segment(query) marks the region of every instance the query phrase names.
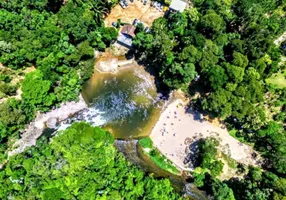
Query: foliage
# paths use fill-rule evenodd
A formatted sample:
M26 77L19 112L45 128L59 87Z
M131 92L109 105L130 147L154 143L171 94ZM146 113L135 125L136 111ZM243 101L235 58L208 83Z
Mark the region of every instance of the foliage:
M92 127L88 124L82 123L75 123L65 131L58 133L49 144L47 138L42 138L35 147L32 147L21 154L10 158L8 163L0 173L1 179L0 178L1 186L0 195L1 199L5 199L9 196L16 199L28 199L32 198L43 199L145 199L181 199L174 191L167 179L156 179L149 175L143 173L125 159L122 154L117 151L113 145L114 138L107 132L99 128Z
M286 77L285 77L286 75L280 72L279 72L275 74L274 74L270 77L267 79L266 78L266 83L269 84L274 85L275 88L281 89L286 88Z
M0 104L0 119L1 133L0 140L6 136L8 135L6 134L13 132L18 129L22 127L26 123L28 116L32 114L33 113L27 114L25 113L21 106L20 102L14 99L10 99Z
M286 94L284 77L285 65L281 61L285 53L285 41L276 46L273 42L286 31L285 8L285 1L273 0L257 0L225 1L193 0L194 7L181 13L173 13L154 21L150 33L138 32L133 43L136 50L136 56L146 62L151 61L148 65L164 84L171 88L180 88L184 89L188 86L190 91L200 91L200 96L196 103L196 107L214 117L218 117L226 122L235 137L254 146L266 158L263 172L251 171L244 180L235 181L233 185L227 182L222 183L214 179L221 171L223 164L217 160L217 144L211 140L202 141L199 146L198 165L203 172L194 172L194 180L197 185L202 187L218 199L242 199L284 199L285 195L280 188L284 180L280 182L275 181L286 175L286 135L285 128ZM205 169L209 172L212 180L210 184L206 184L208 178ZM279 110L273 113L274 108ZM184 69L186 65L191 67ZM230 191L230 186L234 192Z
M230 200L241 199L239 198L235 198L233 190L225 183L224 183L217 179L212 177L210 174L206 173L206 174L204 177L202 185L201 184L200 188L205 190L208 194L212 195L214 200Z
M47 80L44 80L44 77L41 71L37 70L35 71L27 74L22 84L22 99L27 102L31 105L36 107L38 106L43 112L47 108L53 104L56 98L54 94L48 94L51 89L51 82Z
M93 47L102 50L116 38L118 32L113 28L108 28L104 27L102 17L111 7L117 1L101 1L87 0L81 1L75 0L69 1L64 4L61 0L51 2L47 1L35 2L13 0L6 2L0 2L1 9L0 14L0 25L2 28L0 32L0 62L5 65L13 69L22 69L28 66L35 65L38 69L37 74L31 75L27 75L26 79L37 82L34 86L26 81L25 88L30 90L23 90L23 97L39 110L45 110L49 107L59 102L74 100L78 97L81 82L76 74L87 71L80 63L93 58ZM32 99L39 91L40 85L46 85L38 100ZM31 90L36 92L31 94ZM7 79L3 76L2 79ZM31 99L26 99L31 96Z
M144 148L148 148L152 149L153 147L153 143L150 137L147 137L143 138L139 140L139 144Z
M33 119L35 111L46 111L62 102L74 100L78 98L81 86L91 75L93 71L93 65L90 60L94 60L94 49L102 50L111 44L111 43L117 36L117 30L111 27L105 27L103 21L103 17L117 1L71 0L65 2L62 0L21 1L17 0L0 1L0 63L6 67L0 67L0 98L15 95L18 88L20 87L22 100L16 103L18 106L11 106L11 101L1 104L0 109L0 123L4 124L8 131L5 134L5 143L12 134L17 137L18 129L23 127L24 124ZM36 70L25 75L22 85L10 83L15 75L31 66L35 66Z
M153 162L160 168L166 171L170 172L174 174L179 174L179 170L174 166L174 164L163 155L162 155L158 149L153 146L153 143L150 137L146 137L139 140L139 143L143 149L144 153L148 155Z
M246 132L258 130L268 123L263 107L265 103L265 95L268 91L265 82L275 73L284 68L279 64L281 51L273 42L286 28L285 20L278 14L270 14L284 4L279 0L271 0L261 3L257 1L218 1L198 0L194 2L195 7L180 13L179 12L170 14L165 18L160 18L154 21L150 33L139 32L136 36L133 43L137 51L137 57L146 61L151 60L152 71L156 72L161 81L171 88L185 88L190 85L192 91L196 85L200 85L203 90L198 106L213 115L229 121L237 128L242 129ZM245 133L244 137L251 137ZM192 85L195 79L196 84Z
M284 129L283 128L282 124L276 123L278 122L271 121L266 127L258 132L260 139L258 145L257 143L257 148L258 148L265 153L270 160L272 164L267 167L273 169L279 173L284 174L286 174L286 151L285 147L286 143L286 133Z
M258 199L260 200L275 199L274 197L280 196L282 199L283 195L285 198L285 186L284 182L285 182L284 178L280 178L276 175L270 172L266 171L262 171L261 169L255 168L250 168L249 172L245 178L239 181L234 179L230 180L228 184L233 190L236 198L239 199L246 200L254 200Z
M210 138L200 140L198 148L199 148L198 157L198 166L204 169L208 169L213 177L219 176L222 171L223 167L223 162L217 159L218 153L217 146L218 148L219 142L214 138L210 137Z

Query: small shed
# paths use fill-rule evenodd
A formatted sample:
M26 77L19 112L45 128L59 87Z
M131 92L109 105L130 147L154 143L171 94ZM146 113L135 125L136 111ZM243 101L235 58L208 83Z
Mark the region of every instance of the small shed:
M183 0L172 0L170 7L169 7L171 11L176 11L183 12L185 9L187 5L187 2Z

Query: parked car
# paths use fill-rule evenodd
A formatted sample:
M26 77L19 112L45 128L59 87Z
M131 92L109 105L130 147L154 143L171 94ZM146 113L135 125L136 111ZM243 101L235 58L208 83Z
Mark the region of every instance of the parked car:
M120 1L119 3L122 8L125 9L126 7L126 6L123 1Z
M150 33L152 31L148 28L150 27L147 27L143 30L147 33Z
M144 0L143 3L143 5L146 5L147 4L147 0Z
M136 26L139 20L135 18L132 24L132 25Z
M135 0L130 0L131 3L135 2L133 1Z
M116 22L112 22L112 26L117 27L117 23Z

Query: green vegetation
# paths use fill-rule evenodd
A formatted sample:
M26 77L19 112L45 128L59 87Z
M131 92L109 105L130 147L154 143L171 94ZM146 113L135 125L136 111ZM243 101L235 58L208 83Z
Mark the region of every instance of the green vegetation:
M246 200L255 200L260 199L264 200L271 199L281 199L285 198L286 193L286 186L284 177L280 177L275 174L274 173L257 168L251 167L245 177L241 179L233 178L223 182L216 178L216 177L222 169L219 164L215 165L214 163L218 162L217 156L217 152L216 148L219 143L213 138L210 138L200 141L199 147L198 158L198 166L193 173L194 182L200 189L204 190L209 194L213 196L215 200L233 199ZM239 166L235 161L229 158L225 155L222 155L223 159L227 161L228 165L233 168L243 168L243 166ZM279 165L284 167L283 161L280 161ZM279 162L276 159L275 162ZM244 171L246 169L240 169Z
M81 85L85 80L89 78L93 71L94 49L99 50L104 50L117 36L117 30L109 27L105 27L103 21L103 16L108 13L112 6L116 4L117 0L108 1L86 0L69 0L64 3L62 0L50 1L46 0L36 1L27 1L12 0L10 1L0 1L0 62L5 66L0 68L0 99L6 97L14 96L18 88L21 87L22 92L20 101L11 99L1 104L0 109L0 121L6 128L5 134L1 134L2 143L9 141L13 135L17 138L18 131L29 121L34 118L36 111L47 111L62 102L74 100L78 98ZM36 70L26 74L22 83L9 83L16 77L23 77L25 68L34 66ZM8 147L6 143L0 148Z
M275 74L274 74L270 77L267 79L266 78L266 83L274 86L275 88L280 89L286 88L286 79L285 75L286 76L284 72L284 74L280 72L279 72Z
M144 138L139 140L139 144L142 146L144 153L148 155L153 162L160 168L171 173L176 174L176 175L180 173L178 169L174 166L172 162L165 157L165 156L161 154L159 150L154 147L153 144L152 140L148 137Z
M153 143L150 137L146 137L144 138L143 138L139 140L139 144L144 148L152 149L153 147Z
M223 167L223 163L217 159L218 150L216 149L219 143L216 139L212 138L208 138L199 142L198 165L192 174L193 176L195 185L201 189L204 190L216 200L222 200L226 199L231 200L235 200L234 194L232 189L225 183L222 182L218 179L214 177L219 176L222 171Z
M276 175L271 172L265 171L260 170L262 169L255 168L251 168L248 173L243 179L239 181L234 179L228 181L227 184L231 187L234 192L236 200L237 199L245 200L268 199L274 199L276 200L281 199L285 199L285 190L286 192L285 178L280 178Z
M84 123L75 123L63 132L59 132L50 142L45 138L41 139L36 146L28 149L23 153L10 158L8 163L0 173L0 185L1 183L0 196L1 199L51 199L55 200L60 199L137 199L148 199L177 200L181 198L174 191L168 179L156 179L149 175L143 173L125 159L122 154L117 151L113 145L114 139L109 133L99 128L92 127L88 124Z
M197 102L198 107L214 116L224 119L235 128L239 129L247 140L251 140L252 135L247 132L256 131L268 123L264 108L265 104L271 106L272 102L266 101L265 96L269 90L264 80L286 67L279 64L281 57L281 49L272 42L286 30L285 18L276 13L267 17L264 13L270 13L279 6L286 6L280 1L272 0L261 3L257 1L235 1L229 2L201 0L194 2L194 7L182 13L170 13L168 17L155 20L149 33L141 32L137 34L133 43L136 49L137 58L147 62L152 61L151 65L153 70L161 80L161 82L170 88L188 88L192 91L196 90L197 85L204 88L200 98ZM275 100L280 99L280 94L283 89L276 91L270 91L278 95ZM192 80L197 76L196 82Z
M15 95L16 95L16 92L19 87L19 84L12 81L13 77L14 77L18 74L12 70L4 68L0 68L0 99Z
M216 139L211 137L204 140L201 140L199 143L198 164L198 166L202 168L203 169L207 169L211 172L209 173L214 176L214 177L219 176L223 169L223 162L218 160L217 158L218 156L218 152L217 148L219 144L219 143Z
M273 42L286 31L286 23L285 16L286 4L285 0L252 0L230 1L193 0L193 7L181 13L176 12L155 20L149 33L141 32L137 34L133 42L137 59L147 62L162 84L172 89L180 88L193 94L199 90L201 96L192 104L198 109L213 116L224 120L228 128L232 130L231 134L239 140L250 144L264 156L266 163L263 167L263 173L281 180L286 174L286 153L285 149L286 135L285 129L286 117L286 92L284 72L286 65L280 59L285 56L286 40L277 46ZM204 189L216 199L258 199L262 200L286 198L286 193L274 187L274 183L265 183L264 177L260 180L248 174L245 180L237 181L233 186L227 182L222 183L214 178L221 172L222 163L217 160L216 142L209 140L200 142L199 169L194 173L195 183ZM206 184L206 179L212 180Z
M238 165L238 162L237 164L236 160L233 159L229 156L223 153L222 154L222 159L225 160L230 168L237 169Z
M231 134L242 141L253 144L265 159L263 169L251 168L243 180L231 179L223 182L217 179L223 168L223 163L218 160L218 142L212 138L201 141L199 145L198 166L193 174L195 184L218 200L251 200L286 199L286 133L285 129L286 117L286 98L285 63L281 65L281 57L286 55L286 40L277 46L272 42L286 30L286 0L241 0L237 1L209 0L193 0L193 7L181 13L175 12L155 20L149 33L145 33L141 26L133 42L137 59L144 62L159 79L163 85L171 89L183 89L191 94L199 88L201 94L194 104L198 108L214 117L222 118L232 130ZM6 152L13 140L19 137L19 131L35 117L36 111L46 111L62 102L76 100L80 91L81 84L92 75L94 50L105 50L117 36L117 29L105 27L102 19L118 1L78 0L40 0L36 1L22 0L0 1L0 61L5 67L0 69L0 98L7 98L0 106L0 163L7 158ZM179 199L167 179L158 180L145 174L124 159L113 146L113 138L103 130L78 122L65 131L60 133L49 142L47 138L42 138L35 147L30 148L21 154L10 158L6 166L0 172L0 199L169 199ZM177 174L178 170L163 156L153 146L149 137L138 141L153 162L163 169ZM24 74L25 68L34 66L36 70L26 74L22 83L13 79ZM22 91L21 100L7 97L14 96L20 87ZM231 167L236 167L232 160L226 160ZM273 111L273 107L280 108L278 112Z

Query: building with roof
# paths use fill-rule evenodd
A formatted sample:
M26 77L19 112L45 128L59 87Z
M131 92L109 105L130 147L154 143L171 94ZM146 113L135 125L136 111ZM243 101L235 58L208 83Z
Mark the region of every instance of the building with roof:
M136 27L132 25L125 25L122 27L117 39L117 42L123 46L128 47L126 48L131 48L132 46L132 38L135 37L135 31Z
M132 37L132 38L135 37L135 31L136 27L132 25L124 25L121 30L121 33Z
M128 48L131 48L132 46L132 37L126 35L121 33L119 33L119 35L117 39L117 41L119 44Z
M171 5L169 7L170 11L176 11L183 12L185 9L187 5L187 2L183 0L172 0Z

